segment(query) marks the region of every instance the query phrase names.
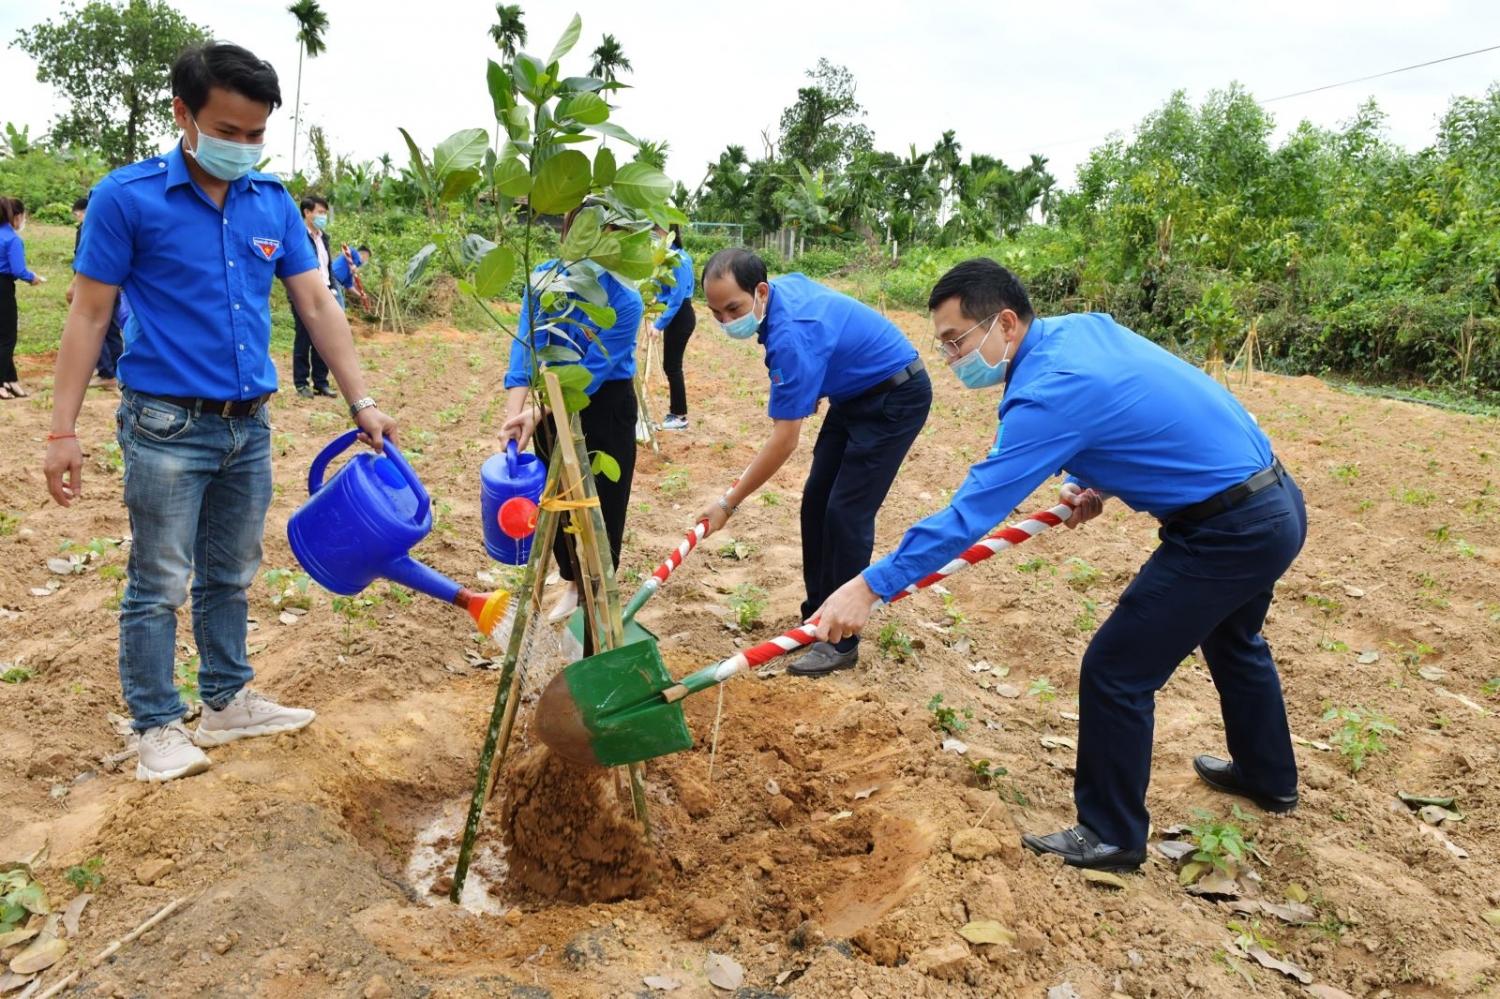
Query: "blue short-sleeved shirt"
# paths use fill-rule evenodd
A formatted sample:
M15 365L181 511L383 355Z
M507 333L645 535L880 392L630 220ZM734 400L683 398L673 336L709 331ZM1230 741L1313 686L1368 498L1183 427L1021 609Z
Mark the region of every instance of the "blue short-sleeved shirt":
M818 284L798 272L772 279L769 305L758 339L765 347L765 361L771 384L767 414L773 419L795 420L810 416L824 396L837 403L855 397L917 360L918 352L889 320L861 302Z
M124 330L124 351L117 366L121 382L142 393L242 401L276 390L277 374L269 352L271 326L270 293L273 276L284 279L319 267L298 207L276 177L255 172L230 184L221 210L191 179L180 144L166 154L112 171L94 188L75 266L76 272L103 283L124 287L133 313Z
M633 378L635 371L635 353L637 336L644 310L643 299L636 289L622 283L610 273L600 270L598 279L608 295L608 306L615 310L616 320L610 328L602 330L576 306L565 313L553 313L546 316L549 321L564 319L570 320L549 329L539 337L538 349L558 345L581 355L582 363L593 377L585 392L591 396L603 382ZM513 341L504 385L506 389L530 385L531 369L531 335L530 310L523 308L517 324L517 339ZM557 266L555 259L535 267L534 273L543 274ZM588 327L597 339L591 338L574 323Z
M345 288L354 288L354 274L350 266L349 259L340 251L333 258L331 265L331 275L336 282ZM357 250L352 249L348 252L353 256L355 268L363 266L364 260Z
M659 331L665 330L685 304L691 301L694 290L694 279L693 260L685 250L678 250L678 261L673 270L674 286L665 289L665 295L660 297L665 309L654 322L654 328Z
M9 223L0 223L0 275L8 275L22 281L32 281L36 275L26 266L23 240Z
M1118 497L1131 508L1163 516L1234 486L1273 462L1271 442L1232 394L1202 371L1099 313L1033 320L1010 366L994 444L987 457L973 466L948 507L910 527L895 552L865 570L864 579L884 600L944 565L1010 515L1016 506L1047 478L1064 469L1084 485Z

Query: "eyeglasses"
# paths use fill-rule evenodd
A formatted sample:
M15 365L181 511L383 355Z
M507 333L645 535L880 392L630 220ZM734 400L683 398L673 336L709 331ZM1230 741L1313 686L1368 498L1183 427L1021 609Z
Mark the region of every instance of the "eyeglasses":
M961 334L956 337L950 338L934 337L933 341L936 347L946 356L951 359L959 356L960 346L967 337L982 326L989 322L991 331L998 317L998 312L977 323Z

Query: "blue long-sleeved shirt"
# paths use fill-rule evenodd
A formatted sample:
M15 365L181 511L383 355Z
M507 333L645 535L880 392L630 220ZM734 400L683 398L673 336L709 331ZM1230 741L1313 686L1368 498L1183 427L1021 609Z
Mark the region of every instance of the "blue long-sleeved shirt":
M0 223L0 275L10 275L19 280L30 282L35 279L35 275L26 266L23 240L9 223Z
M694 274L692 257L684 250L678 250L679 260L673 271L675 284L667 290L666 298L662 300L665 308L654 323L654 328L659 331L666 329L681 308L692 299L694 288Z
M551 322L568 320L538 334L536 347L560 346L579 354L580 361L593 377L585 391L590 396L605 382L632 378L635 373L635 347L644 307L641 294L607 272L600 271L598 278L608 297L608 304L616 313L614 325L602 330L576 305L565 312L544 313L544 318ZM530 384L532 360L530 308L523 308L517 325L517 338L512 344L508 370L503 383L507 389ZM542 274L556 267L558 261L552 260L539 265L533 273ZM597 342L575 324L586 326L594 332ZM567 299L577 302L580 298L570 291Z
M1047 478L1065 469L1083 485L1111 494L1133 508L1161 517L1238 484L1273 462L1271 443L1249 414L1228 391L1203 372L1100 313L1033 320L1010 365L994 445L986 457L973 466L948 507L910 527L895 551L863 572L864 580L884 600L944 565L1010 515L1017 505Z

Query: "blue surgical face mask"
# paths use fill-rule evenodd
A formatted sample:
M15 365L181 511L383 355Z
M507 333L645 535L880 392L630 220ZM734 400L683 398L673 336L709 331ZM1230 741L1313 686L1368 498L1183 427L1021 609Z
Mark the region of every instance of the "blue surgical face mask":
M755 314L756 299L752 296L752 308L746 314L726 323L721 322L720 326L727 335L738 340L748 339L756 335L764 317L757 318Z
M264 147L263 143L250 144L234 142L206 135L194 118L194 124L198 131L197 149L186 149L206 172L220 180L235 181L247 175L261 159Z
M998 325L998 317L977 348L949 366L950 370L966 388L975 389L990 387L1003 381L1007 374L1009 362L1009 344L1006 349L1006 355L993 365L986 361L982 354L983 343Z
M315 215L312 220L315 227L320 230L325 230L328 224L328 215Z

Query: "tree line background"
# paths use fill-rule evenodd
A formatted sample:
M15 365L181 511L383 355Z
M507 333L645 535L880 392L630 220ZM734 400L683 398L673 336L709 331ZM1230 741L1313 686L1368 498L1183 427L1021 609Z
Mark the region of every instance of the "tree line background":
M708 165L676 164L673 203L697 222L732 223L751 245L764 233L790 229L806 252L771 264L825 278L877 304L921 309L933 281L952 262L978 254L992 255L1021 274L1041 311L1098 310L1192 357L1232 356L1253 324L1266 364L1284 370L1431 386L1483 397L1500 393L1500 89L1452 99L1430 147L1408 151L1388 141L1379 105L1367 100L1336 130L1303 123L1274 144L1272 114L1237 84L1210 93L1197 105L1176 91L1126 135L1105 137L1079 168L1075 187L1060 190L1040 155L1015 165L965 145L956 130L943 131L928 149L882 150L868 127L851 72L823 58L755 150L730 144ZM37 61L39 78L57 88L69 107L41 137L7 124L0 148L0 192L22 197L40 222L69 222L71 201L112 167L153 153L171 130L166 69L178 49L210 34L161 0L93 0L19 33L11 43ZM306 151L287 181L295 194L315 189L332 200L342 239L372 242L414 316L438 313L454 298L439 271L405 282L400 271L427 231L421 188L403 152L360 163L332 149L319 125L297 122ZM287 24L306 59L325 51L328 20L314 0L297 0ZM507 60L527 43L523 9L501 4L490 35ZM612 35L593 49L592 75L611 81L631 72L630 60ZM731 241L724 229L688 233L688 248L699 256ZM644 140L637 157L668 170L669 142ZM483 184L451 210L492 216Z

